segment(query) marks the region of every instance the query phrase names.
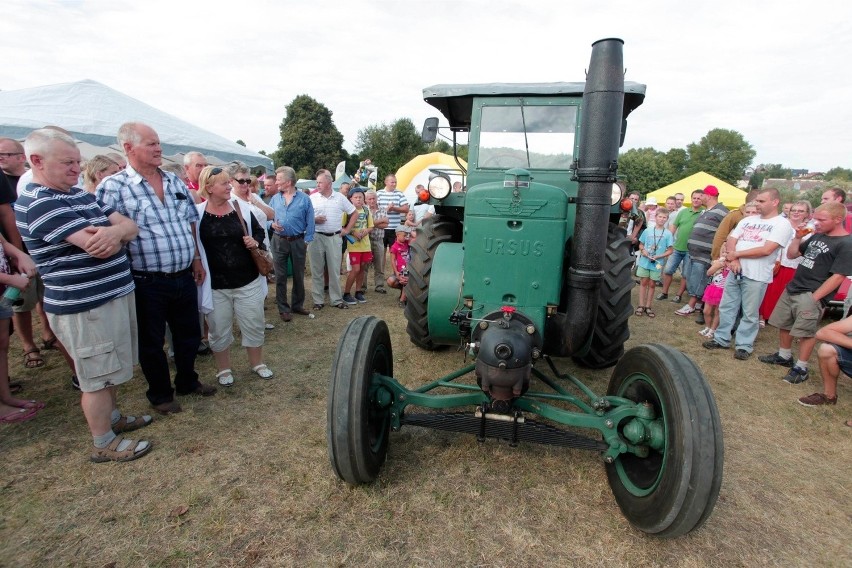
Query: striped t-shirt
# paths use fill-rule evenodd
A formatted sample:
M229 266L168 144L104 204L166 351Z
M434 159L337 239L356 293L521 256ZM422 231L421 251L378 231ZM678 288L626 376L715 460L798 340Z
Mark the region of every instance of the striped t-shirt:
M20 194L15 205L16 223L28 251L36 265L45 285L44 310L54 314L74 314L90 310L133 291L134 285L127 256L124 248L107 259L97 259L65 239L71 235L88 227L111 226L107 217L116 211L87 191L74 187L66 193L31 182Z
M402 191L390 191L383 189L377 192L377 200L379 207L383 208L387 211L389 207L392 206L397 207L401 207L408 204L407 199ZM393 212L387 212L388 224L387 229L396 229L400 224L404 222L404 215L399 212Z

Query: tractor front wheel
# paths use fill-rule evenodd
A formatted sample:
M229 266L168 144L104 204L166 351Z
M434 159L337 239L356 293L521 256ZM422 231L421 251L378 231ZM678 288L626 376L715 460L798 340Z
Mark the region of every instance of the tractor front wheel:
M627 519L639 530L661 537L680 536L702 526L713 510L722 483L724 451L721 423L713 395L705 378L696 365L680 351L664 345L642 345L627 352L613 371L607 394L652 406L655 417L656 440L650 442L646 456L625 452L606 466L607 476L616 500ZM634 419L626 419L615 427L626 440L625 428Z
M388 327L384 321L372 316L363 316L352 320L342 334L333 360L327 405L327 443L331 466L338 477L349 484L356 485L372 482L377 476L386 456L388 445L390 418L388 409L378 404L377 387L373 379L374 374L393 377L393 357Z

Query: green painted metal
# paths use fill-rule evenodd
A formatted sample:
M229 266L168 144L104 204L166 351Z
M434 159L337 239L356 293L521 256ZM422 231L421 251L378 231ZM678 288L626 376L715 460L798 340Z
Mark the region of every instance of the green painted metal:
M433 259L429 289L428 318L429 331L433 341L438 344L457 345L460 340L458 327L450 322L449 318L452 313L462 308L462 289L464 248L462 244L445 242L437 247Z
M515 409L530 413L565 426L597 430L609 447L603 458L612 462L624 453L631 453L643 457L649 455L648 447L660 452L665 451L665 427L661 417L656 417L652 406L616 396L599 396L580 383L588 402L572 394L550 379L534 369L537 375L547 385L554 389L553 393L529 391L513 402ZM372 378L371 399L379 414L389 415L391 429L397 432L401 427L401 419L406 408L411 406L442 410L464 407L476 407L489 402L488 396L476 385L453 382L474 372L475 365L468 365L414 390L409 390L392 377L376 374ZM650 492L653 488L639 488L631 486L631 491ZM573 406L577 411L568 410L549 402ZM438 394L431 392L440 388L456 392ZM559 375L563 379L569 375Z

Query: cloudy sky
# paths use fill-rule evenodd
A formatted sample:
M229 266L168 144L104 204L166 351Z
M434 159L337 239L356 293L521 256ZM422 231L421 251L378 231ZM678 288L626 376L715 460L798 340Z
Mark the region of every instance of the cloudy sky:
M244 0L237 2L90 0L3 0L0 48L3 60L0 91L92 79L213 132L267 152L275 150L286 105L297 95L308 94L328 107L351 152L360 128L408 116L418 125L436 112L422 100L422 88L440 83L583 81L593 41L607 37L623 38L626 79L648 84L646 103L631 115L625 147L683 148L715 127L738 130L757 152L755 163L777 163L818 172L837 166L852 168L852 21L847 3L833 0L757 2L721 0L705 3L665 1L505 0L337 0Z

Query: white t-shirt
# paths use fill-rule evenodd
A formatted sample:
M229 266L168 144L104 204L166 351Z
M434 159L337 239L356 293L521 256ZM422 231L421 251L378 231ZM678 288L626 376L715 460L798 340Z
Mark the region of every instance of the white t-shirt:
M415 222L420 226L427 213L434 215L435 213L435 209L433 205L425 203L413 205L413 211L415 215Z
M318 191L310 195L310 197L314 210L315 216L325 216L327 220L323 223L316 223L315 227L315 231L321 233L334 233L342 229L343 213L350 214L354 212L355 208L349 200L341 194L333 191L329 197L325 197Z
M767 219L763 219L759 216L751 216L743 218L729 236L737 239L735 251L743 251L761 247L768 241L776 243L781 247L788 243L793 230L788 220L780 215ZM780 252L777 250L764 257L739 258L743 276L752 280L767 283L772 282L774 264Z

